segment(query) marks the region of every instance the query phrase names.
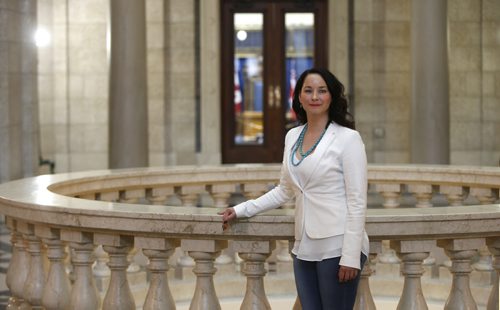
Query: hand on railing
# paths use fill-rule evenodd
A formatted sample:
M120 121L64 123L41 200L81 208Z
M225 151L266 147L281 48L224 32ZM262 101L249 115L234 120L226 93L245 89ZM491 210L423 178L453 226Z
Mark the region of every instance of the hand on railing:
M222 223L223 221L222 227L224 231L229 228L230 225L229 222L237 218L236 213L234 210L234 208L228 208L221 212L219 212L216 214L222 215Z

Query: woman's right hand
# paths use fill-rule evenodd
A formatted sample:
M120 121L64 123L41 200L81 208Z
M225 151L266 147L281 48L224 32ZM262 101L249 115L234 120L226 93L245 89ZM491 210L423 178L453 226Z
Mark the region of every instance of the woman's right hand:
M223 227L224 230L228 228L229 224L229 220L230 221L234 220L237 216L235 211L234 208L230 207L232 208L228 208L223 211L218 213L220 215L222 215Z

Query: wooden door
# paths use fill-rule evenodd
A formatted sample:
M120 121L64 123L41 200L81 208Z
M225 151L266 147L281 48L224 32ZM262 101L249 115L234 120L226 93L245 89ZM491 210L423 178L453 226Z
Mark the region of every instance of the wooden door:
M327 2L322 0L312 1L250 1L222 0L221 45L221 64L222 100L221 104L222 122L222 163L264 163L281 162L286 131L297 125L290 100L295 81L303 70L315 66L327 66Z

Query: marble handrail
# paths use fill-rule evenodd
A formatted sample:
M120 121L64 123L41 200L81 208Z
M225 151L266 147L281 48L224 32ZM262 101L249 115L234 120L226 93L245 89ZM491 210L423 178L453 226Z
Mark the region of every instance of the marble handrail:
M249 269L244 269L249 285L261 295L255 297L248 290L243 304L250 304L255 300L266 300L263 288L258 290L264 273L262 264L276 245L271 240L293 240L294 211L287 208L273 210L252 218L239 220L223 232L217 207L190 207L198 194L211 193L215 205L226 206L230 195L240 190L246 196L258 195L275 183L279 174L279 165L242 165L240 166L155 168L114 171L98 171L40 176L0 184L0 213L6 216L17 258L10 263L16 268L30 260L30 280L25 275L23 281L27 283L43 283L40 255L41 242L53 249L49 257L58 270L55 277L61 277L62 242L70 245L74 254L73 265L78 275L73 285L72 301L46 297L42 287L27 287L34 292L26 296L17 296L19 304L44 305L82 301L74 291L84 286L86 304L95 308L100 302L94 293L88 295L92 285L87 273L94 260L90 255L96 245L101 245L110 257L111 278L110 287L103 302L103 309L112 309L116 299L131 305L133 298L128 291L120 291L126 281L127 257L133 247L141 248L153 263L149 270L166 270L162 260L170 256L172 250L179 246L196 261L195 273L198 277L196 292L207 292L213 272L211 265L230 240L234 243ZM475 305L472 296L453 294L454 290L469 292L468 279L471 257L481 248L487 246L495 258L494 266L498 273L500 246L500 205L495 203L500 185L500 169L444 166L371 166L369 168L369 181L382 196L384 192L428 193L433 194L443 189L465 196L473 194L481 204L425 208L377 208L368 210L366 228L372 242L372 255L380 251L381 240L391 240L390 246L404 263L405 287L399 304L418 304L425 309L425 302L419 293L420 266L434 245L443 248L452 262L453 286L447 304L450 310L454 305L466 302ZM178 195L184 206L166 206L162 197L159 204L137 204L142 198L152 203L161 196ZM153 291L145 303L155 309L155 299ZM155 280L154 288L168 290L160 280ZM494 306L498 284L492 291L490 304ZM15 292L27 291L21 284L14 282ZM365 291L361 304L366 304L371 295ZM207 299L194 293L193 303ZM211 299L215 308L218 303L213 292ZM58 288L67 292L67 284ZM392 194L391 204L397 203ZM364 275L367 281L369 272ZM161 273L155 279L161 279Z

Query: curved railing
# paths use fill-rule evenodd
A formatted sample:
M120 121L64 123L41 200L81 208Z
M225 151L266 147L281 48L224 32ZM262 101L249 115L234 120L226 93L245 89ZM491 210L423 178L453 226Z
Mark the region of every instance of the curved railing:
M180 249L194 259L196 280L191 305L193 309L216 309L220 307L213 280L215 273L214 262L225 251L237 252L244 263L243 272L247 278L247 286L241 309L270 309L263 283L265 272L264 264L281 240L293 240L294 217L290 205L247 219L239 220L223 231L218 211L241 200L259 196L275 184L279 176L279 165L238 165L236 166L159 168L97 171L67 174L47 175L0 184L0 209L12 234L13 253L6 280L12 295L8 307L23 305L54 309L135 309L136 301L130 289L127 269L131 267L128 257L140 250L148 258L149 286L142 309L175 309L175 304L166 273L169 268L168 262L176 249ZM500 206L497 202L500 185L500 169L450 166L369 165L369 209L366 221L366 228L371 240L370 259L382 261L401 260L404 285L399 303L401 309L426 309L426 301L422 293L421 278L425 262L436 263L436 249L442 249L451 263L452 278L446 309L475 309L477 303L498 310L498 279L490 288L489 298L473 296L470 286L472 262L477 261L474 269L489 268L500 269ZM373 269L369 263L363 270L357 304L357 309L375 309L368 282ZM102 301L97 291L94 275L106 272L105 261L110 270L109 284ZM43 256L46 252L50 267L45 273ZM69 262L66 258L66 252L71 253Z

